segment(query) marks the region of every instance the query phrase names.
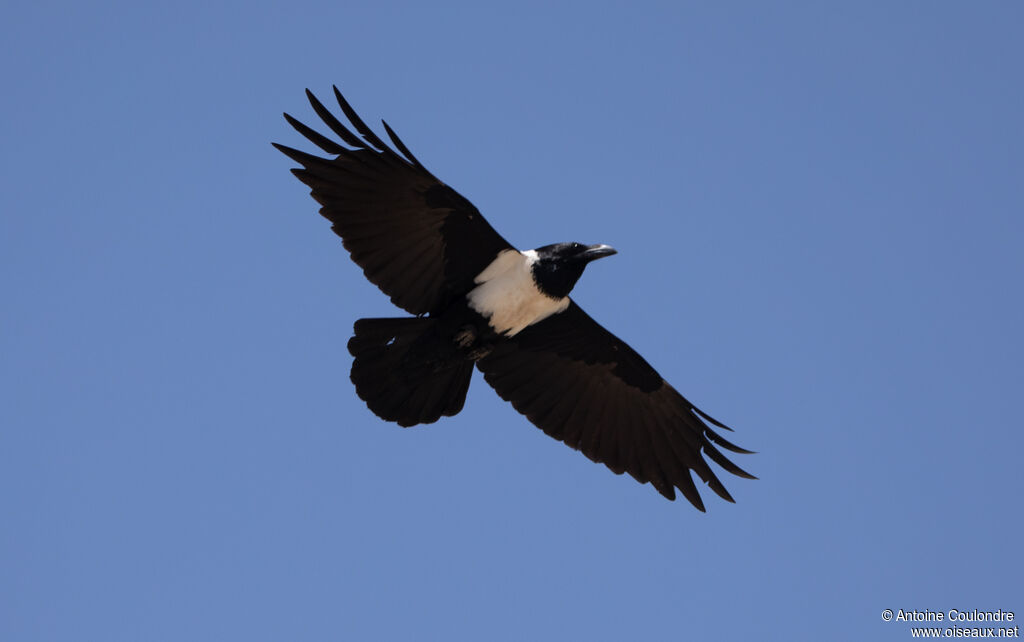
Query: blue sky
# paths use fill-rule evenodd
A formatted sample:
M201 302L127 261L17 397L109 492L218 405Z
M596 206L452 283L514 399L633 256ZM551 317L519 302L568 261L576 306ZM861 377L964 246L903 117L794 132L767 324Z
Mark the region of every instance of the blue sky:
M1023 11L1018 3L505 3L191 3L40 3L9 6L1 25L0 220L0 640L139 640L908 639L909 624L882 622L882 609L1023 610L1021 537L1024 236ZM302 93L306 86L326 97L335 82L369 123L385 117L427 167L474 202L505 237L523 249L564 240L611 243L620 254L590 268L573 295L589 313L636 348L688 398L735 428L734 441L759 453L737 459L761 480L726 479L735 506L706 493L707 515L594 464L530 426L476 375L463 413L431 426L403 429L377 420L353 394L345 344L358 317L399 315L350 260L271 141L302 145L280 112L315 121Z

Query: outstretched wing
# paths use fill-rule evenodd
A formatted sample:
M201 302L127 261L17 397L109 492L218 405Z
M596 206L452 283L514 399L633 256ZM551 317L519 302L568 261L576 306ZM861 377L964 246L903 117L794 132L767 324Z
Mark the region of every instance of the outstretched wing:
M312 189L311 196L322 205L319 213L332 222L334 230L368 279L388 295L395 304L414 314L434 313L473 286L473 278L485 268L501 250L513 248L487 222L469 201L436 178L417 160L385 122L384 127L398 152L394 151L361 120L335 87L338 104L358 136L342 124L310 91L306 92L313 109L344 145L313 130L285 113L284 117L299 132L326 153L336 156L330 160L274 143L275 147L303 166L291 172Z
M708 424L730 430L695 407L666 382L639 354L596 322L573 302L565 312L556 314L498 344L490 354L476 363L488 383L506 400L543 431L619 474L627 472L641 483L649 482L664 496L674 501L676 487L701 512L705 507L689 472L693 471L723 499L734 501L702 455L732 474L747 478L755 478L727 459L715 445L736 453L750 453L719 436Z

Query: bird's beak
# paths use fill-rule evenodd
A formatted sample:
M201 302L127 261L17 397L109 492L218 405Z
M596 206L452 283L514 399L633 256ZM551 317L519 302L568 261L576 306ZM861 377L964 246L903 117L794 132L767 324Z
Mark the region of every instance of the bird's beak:
M617 252L614 248L608 245L600 244L588 246L587 248L580 256L587 262L616 254Z

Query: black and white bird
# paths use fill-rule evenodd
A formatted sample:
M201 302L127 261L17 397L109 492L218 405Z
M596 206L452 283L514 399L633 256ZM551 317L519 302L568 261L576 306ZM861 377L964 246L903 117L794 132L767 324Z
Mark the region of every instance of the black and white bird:
M691 470L724 500L734 501L703 456L739 477L754 478L725 457L718 447L737 453L751 452L730 443L711 427L731 430L700 410L669 385L639 354L588 316L568 295L590 262L616 253L610 246L561 243L521 252L499 235L469 201L429 172L384 122L393 150L363 122L335 87L335 98L354 132L341 123L310 91L305 92L315 112L342 142L335 142L284 113L285 119L302 135L333 158L324 158L274 143L276 148L303 166L291 172L308 187L356 264L392 301L414 317L356 320L348 348L354 359L350 375L360 398L381 418L407 427L458 414L464 404L474 365L499 395L546 433L620 474L627 472L642 484L648 482L671 501L677 488L701 512L705 507L691 475Z

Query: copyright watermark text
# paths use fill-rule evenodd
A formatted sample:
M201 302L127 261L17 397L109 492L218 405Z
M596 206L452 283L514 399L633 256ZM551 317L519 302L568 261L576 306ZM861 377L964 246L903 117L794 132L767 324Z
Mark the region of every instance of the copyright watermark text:
M944 611L909 609L887 609L882 610L881 616L883 621L908 623L912 625L922 623L928 626L910 626L911 637L918 638L1020 638L1019 625L1015 625L1015 612L1000 609L989 611L974 609L951 609Z

